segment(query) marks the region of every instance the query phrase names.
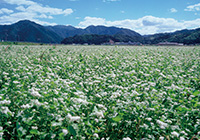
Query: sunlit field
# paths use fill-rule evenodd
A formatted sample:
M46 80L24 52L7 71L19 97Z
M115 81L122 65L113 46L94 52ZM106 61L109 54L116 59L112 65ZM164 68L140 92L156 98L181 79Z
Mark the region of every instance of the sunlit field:
M200 47L184 47L132 46L24 46L0 46L0 139L58 139L62 140L66 139L81 140L134 140L138 139L147 140L191 140L200 139Z

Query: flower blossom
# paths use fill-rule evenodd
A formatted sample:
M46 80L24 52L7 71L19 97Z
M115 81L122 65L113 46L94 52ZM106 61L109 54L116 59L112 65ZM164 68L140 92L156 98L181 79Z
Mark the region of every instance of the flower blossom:
M62 131L64 134L64 136L68 134L68 130L66 129L62 129Z
M0 101L0 104L7 104L7 105L11 103L11 101L9 100L2 100L4 101Z
M67 115L67 116L70 120L71 121L73 122L78 121L81 119L80 116L73 116L70 114Z
M179 133L178 133L175 131L174 130L171 134L176 137L179 137Z
M159 124L161 129L165 129L168 125L168 124L163 122L159 120L155 121Z
M36 91L33 89L31 89L31 95L37 97L41 97L41 96L38 91Z
M124 138L122 139L124 140L132 140L128 137Z

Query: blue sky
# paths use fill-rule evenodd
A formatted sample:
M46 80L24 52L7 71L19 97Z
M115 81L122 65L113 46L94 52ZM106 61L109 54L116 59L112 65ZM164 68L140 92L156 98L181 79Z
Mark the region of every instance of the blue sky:
M26 19L31 20L43 25L70 25L81 28L84 28L90 25L100 25L121 27L131 29L141 34L150 34L164 32L171 32L176 30L187 29L191 29L200 27L200 0L0 0L0 25L11 24L17 22L17 21Z

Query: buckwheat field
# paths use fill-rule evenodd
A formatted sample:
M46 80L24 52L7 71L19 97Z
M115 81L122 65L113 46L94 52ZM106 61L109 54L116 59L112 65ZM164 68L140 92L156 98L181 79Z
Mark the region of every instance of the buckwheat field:
M200 47L174 47L142 46L138 47L134 46L0 46L0 139L57 139L62 140L66 139L81 140L133 140L137 139L141 140L191 140L200 139Z

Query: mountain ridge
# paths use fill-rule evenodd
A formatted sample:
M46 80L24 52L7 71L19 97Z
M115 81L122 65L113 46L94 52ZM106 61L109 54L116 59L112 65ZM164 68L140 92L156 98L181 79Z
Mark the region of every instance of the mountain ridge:
M60 44L63 40L65 40L70 37L72 37L70 39L75 36L79 35L79 38L84 37L92 37L87 35L89 35L95 34L94 35L95 39L98 37L102 38L102 36L98 36L98 35L102 35L109 38L113 38L113 36L115 40L126 42L130 41L139 42L143 44L156 44L160 42L174 42L186 44L199 44L200 42L200 28L190 30L186 29L173 32L169 33L159 33L151 35L143 35L143 36L136 32L132 30L124 28L115 27L113 26L109 27L101 25L96 26L92 25L87 27L83 29L81 28L77 28L70 25L67 26L63 25L47 26L43 26L32 21L28 20L22 20L20 21L10 25L0 25L0 41L11 41L15 42L19 41L24 42L49 43L56 43Z
M56 25L58 26L47 26L48 29L50 29L56 33L64 38L68 37L72 37L76 35L92 34L103 35L111 35L120 34L132 36L141 36L140 34L136 32L129 29L115 27L113 26L109 27L100 25L97 26L91 25L83 29L79 28L76 28L72 26L65 26L59 25L61 26Z
M0 39L2 40L9 41L13 41L30 42L47 43L57 43L61 41L62 39L61 37L54 32L51 31L45 28L44 26L37 24L34 22L28 20L24 20L10 25L1 25L0 28Z

